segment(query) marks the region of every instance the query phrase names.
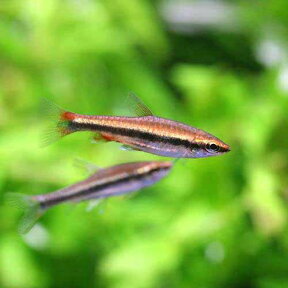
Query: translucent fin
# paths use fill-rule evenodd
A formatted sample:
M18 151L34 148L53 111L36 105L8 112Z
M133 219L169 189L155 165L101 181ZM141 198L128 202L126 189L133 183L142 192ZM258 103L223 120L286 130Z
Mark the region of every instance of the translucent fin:
M107 137L104 135L100 133L95 133L97 134L93 134L91 142L94 144L103 143L111 141L113 141L113 139L108 137L107 135Z
M81 168L83 169L90 174L93 174L102 169L102 168L96 165L95 164L80 158L76 158L74 161L74 165L79 168Z
M135 190L137 191L130 192L126 194L122 195L122 199L127 200L128 200L136 196L140 191L141 190Z
M148 116L153 116L153 114L149 108L143 103L143 101L134 94L133 93L129 93L127 98L127 102L129 109L134 116L134 114L139 117Z
M122 150L127 151L142 151L138 149L130 146L128 145L124 145L126 144L120 146L121 151Z
M172 158L173 165L177 163L180 159L183 160L182 158L174 158L173 160Z
M42 141L41 146L46 146L55 142L66 135L75 132L69 128L69 123L73 118L75 114L64 110L49 100L45 98L42 98L41 104L43 113L48 120L49 118L50 124L44 134L43 140Z
M101 134L97 133L98 134L93 134L92 137L91 142L94 144L102 143L107 142L107 140L103 138Z
M24 210L24 214L18 228L19 233L22 234L29 232L36 222L41 216L44 212L45 211L41 209L39 202L38 202L31 197L27 195L15 193L8 193L6 196L6 201L11 205L20 208Z
M94 200L90 200L86 209L87 212L90 212L96 207L104 200L102 199L92 199Z

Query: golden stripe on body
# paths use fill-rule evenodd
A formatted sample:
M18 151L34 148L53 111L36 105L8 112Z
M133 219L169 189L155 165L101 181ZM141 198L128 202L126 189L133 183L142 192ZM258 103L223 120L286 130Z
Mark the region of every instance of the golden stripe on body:
M162 118L157 118L148 120L148 119L120 117L106 116L101 116L91 117L89 116L88 118L80 117L74 119L73 122L80 124L92 124L104 126L108 126L116 128L122 128L130 130L136 130L156 135L162 137L170 137L177 138L183 140L189 140L195 142L202 142L204 139L191 130L189 132L189 127L182 123L177 122L167 123L169 120ZM197 129L199 132L203 131ZM104 132L109 134L111 132ZM152 115L147 117L153 117Z

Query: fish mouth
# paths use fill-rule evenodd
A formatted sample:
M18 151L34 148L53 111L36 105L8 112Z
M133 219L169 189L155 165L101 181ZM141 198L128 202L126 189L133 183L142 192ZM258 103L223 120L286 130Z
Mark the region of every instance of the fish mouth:
M222 143L221 150L220 152L225 153L232 151L231 150L230 146L226 144L223 145Z

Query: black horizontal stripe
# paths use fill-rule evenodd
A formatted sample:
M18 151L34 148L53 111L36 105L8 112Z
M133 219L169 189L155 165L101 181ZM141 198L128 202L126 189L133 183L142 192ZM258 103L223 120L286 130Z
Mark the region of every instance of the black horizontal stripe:
M171 168L169 167L164 167L166 168L160 167L162 168L156 168L151 170L146 173L142 174L138 174L130 175L126 177L109 182L98 185L97 184L94 186L87 189L84 189L74 193L74 194L64 194L59 195L54 198L52 193L51 195L52 197L44 200L44 201L40 203L42 209L43 208L47 208L60 203L71 200L72 199L80 197L84 197L90 194L94 193L99 192L104 189L109 187L116 186L120 184L134 180L139 180L148 176L152 175L153 173L168 170Z
M98 132L107 132L112 133L118 135L125 136L133 138L134 137L141 139L146 140L153 142L168 143L172 145L179 146L183 146L189 149L204 149L206 144L193 143L186 139L182 139L180 138L163 136L148 132L139 130L117 127L108 126L91 123L84 123L70 122L69 128L73 130L88 130Z

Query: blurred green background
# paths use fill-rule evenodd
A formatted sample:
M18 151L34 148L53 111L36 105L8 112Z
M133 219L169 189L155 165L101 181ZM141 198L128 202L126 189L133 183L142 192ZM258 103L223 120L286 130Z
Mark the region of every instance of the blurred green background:
M238 287L277 288L288 287L288 187L287 175L288 165L287 109L288 101L288 2L284 0L250 1L163 1L126 0L9 0L0 2L0 201L0 288L96 287L129 288L163 287L232 288ZM90 144L90 133L80 133L69 136L46 148L38 148L48 120L40 112L40 97L46 97L68 110L86 114L126 115L128 110L123 105L129 90L140 96L156 115L181 121L209 132L231 145L232 151L226 155L203 159L179 160L168 178L132 197L120 197L107 200L91 212L86 212L86 203L58 206L48 211L29 234L22 236L16 233L21 211L2 202L5 194L10 191L28 194L47 193L83 179L87 175L73 165L74 158L82 158L103 167L129 161L164 159L140 152L121 151L117 143L101 144Z

